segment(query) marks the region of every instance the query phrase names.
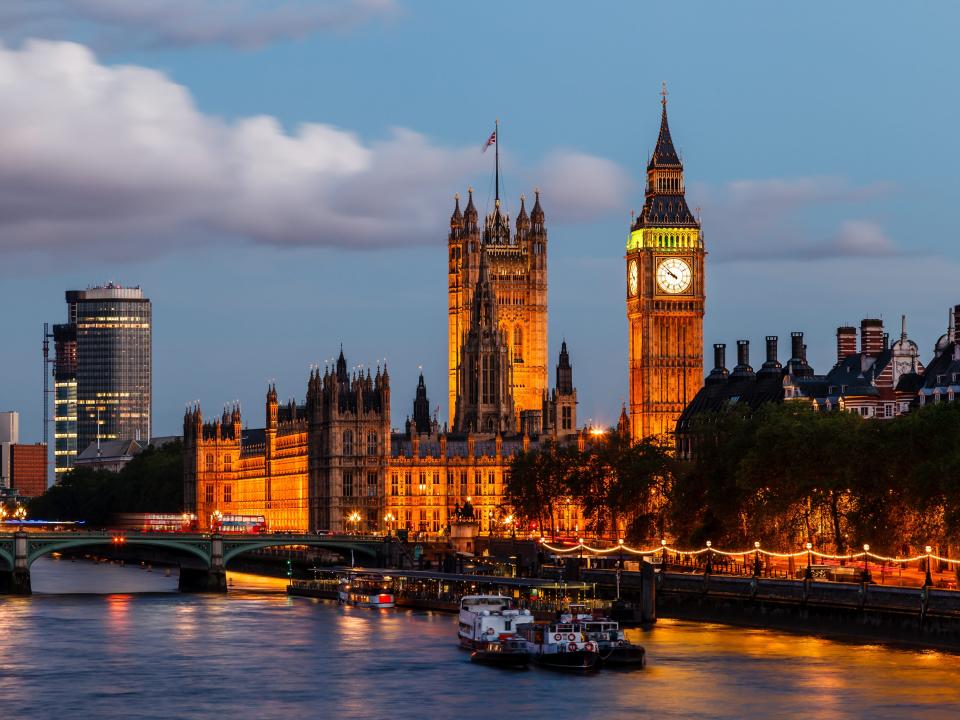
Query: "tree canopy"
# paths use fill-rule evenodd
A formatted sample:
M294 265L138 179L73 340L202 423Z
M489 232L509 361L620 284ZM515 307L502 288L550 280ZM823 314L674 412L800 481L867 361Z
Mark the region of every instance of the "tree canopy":
M30 517L45 520L84 521L91 527L102 527L108 524L112 515L123 512L180 513L183 508L183 474L182 443L178 440L157 448L150 446L132 460L118 473L80 468L73 469L55 485L29 503L28 510Z

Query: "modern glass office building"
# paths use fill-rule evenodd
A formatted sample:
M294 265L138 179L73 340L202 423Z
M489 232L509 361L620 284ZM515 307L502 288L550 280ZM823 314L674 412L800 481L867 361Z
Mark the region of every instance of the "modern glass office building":
M53 332L55 346L54 379L54 468L56 477L70 469L77 454L77 377L76 326L71 323L54 325Z
M59 475L70 467L74 458L92 443L105 440L126 439L149 441L151 430L152 390L152 306L139 287L128 288L112 284L76 291L66 291L69 323L53 327L56 346L55 387L55 410L56 470Z

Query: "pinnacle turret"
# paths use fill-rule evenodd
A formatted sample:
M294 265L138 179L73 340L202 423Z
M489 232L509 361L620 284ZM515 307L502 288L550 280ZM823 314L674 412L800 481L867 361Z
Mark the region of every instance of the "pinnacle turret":
M460 197L459 193L455 193L455 207L450 222L450 226L452 231L458 230L463 228L463 214L460 208Z
M668 124L667 113L666 86L664 82L662 93L662 110L661 123L658 140L648 166L648 170L655 168L682 168L682 164L673 144Z

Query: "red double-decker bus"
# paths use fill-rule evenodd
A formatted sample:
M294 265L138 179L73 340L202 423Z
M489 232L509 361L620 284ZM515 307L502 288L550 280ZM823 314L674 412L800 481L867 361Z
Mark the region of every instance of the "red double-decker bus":
M260 515L215 515L211 522L211 529L216 532L227 533L238 533L261 534L267 532L267 524L264 516Z

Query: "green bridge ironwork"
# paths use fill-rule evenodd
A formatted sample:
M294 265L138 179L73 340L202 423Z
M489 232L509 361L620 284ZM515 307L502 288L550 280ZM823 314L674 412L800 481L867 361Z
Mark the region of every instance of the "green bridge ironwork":
M160 548L175 552L189 561L181 565L181 590L226 591L225 571L227 564L239 554L267 548L298 546L324 549L346 556L352 553L375 562L390 554L392 538L351 535L327 535L280 533L248 535L110 531L18 532L0 534L0 593L30 594L29 568L38 558L52 553L99 546L123 547L132 546Z

